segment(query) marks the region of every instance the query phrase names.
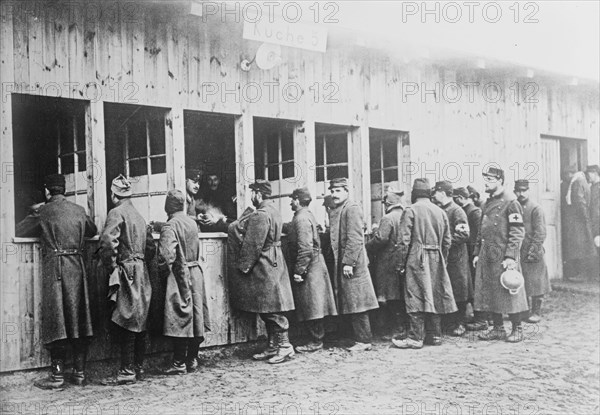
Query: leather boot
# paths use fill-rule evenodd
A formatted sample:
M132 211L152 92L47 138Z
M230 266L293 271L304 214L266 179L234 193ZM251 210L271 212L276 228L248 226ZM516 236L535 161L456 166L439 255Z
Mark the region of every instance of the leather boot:
M255 354L251 357L255 360L261 361L269 359L277 354L278 351L275 336L275 334L271 328L268 328L267 337L268 335L268 341L267 348L263 352Z
M85 371L87 356L87 351L88 349L87 344L77 343L74 346L74 352L73 371L70 378L70 383L77 385L82 385L86 382L85 375Z
M34 386L43 389L61 389L64 385L64 364L63 360L57 359L53 359L51 367L51 373L48 377L34 382Z
M503 326L496 326L489 330L489 331L478 334L478 338L481 340L487 341L502 340L506 340L506 332Z
M291 359L295 354L294 349L292 345L289 340L288 331L284 331L275 333L276 339L277 353L273 357L268 360L268 363L273 364L283 363L284 362Z
M526 320L527 323L538 324L541 320L541 311L542 301L543 301L541 297L533 297L532 300L532 306L531 311L529 316Z
M523 331L520 322L518 323L513 323L511 332L506 339L507 342L513 343L517 343L523 341L524 336L523 335Z

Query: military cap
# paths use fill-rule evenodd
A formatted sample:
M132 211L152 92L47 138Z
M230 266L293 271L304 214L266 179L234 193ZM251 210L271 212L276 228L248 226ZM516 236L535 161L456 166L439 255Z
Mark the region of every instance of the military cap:
M121 174L113 180L111 186L111 191L116 195L122 197L131 197L132 193L131 184L129 180Z
M453 190L453 196L455 197L460 196L466 198L470 197L469 196L469 191L464 187L458 187Z
M194 168L188 168L190 169L186 169L186 178L195 182L200 182L202 176L202 172L200 169Z
M65 179L64 175L60 174L49 174L51 175L47 175L44 179L44 185L46 188L55 187L60 187L65 188Z
M467 188L467 189L469 193L469 197L476 196L480 196L480 194L477 190L477 189L472 186L468 185Z
M253 190L260 192L263 196L263 197L267 197L271 195L272 191L271 187L271 183L269 181L262 179L256 179L254 183L250 184L249 187L252 191Z
M498 179L503 180L504 178L504 171L500 168L492 166L489 166L482 174L483 176L494 177Z
M383 198L382 203L384 203L388 202L392 204L396 204L401 202L401 198L404 194L404 191L400 190L395 190L395 189L391 187L387 189L386 194Z
M293 199L296 199L300 201L300 202L309 203L312 201L312 197L311 197L309 189L306 187L303 187L295 189L290 197Z
M419 197L424 197L429 198L431 195L431 187L429 182L427 178L418 178L414 180L412 191L412 198Z
M528 190L529 188L529 181L526 179L518 179L520 180L516 180L515 183L514 189L515 191L522 190Z
M334 208L335 206L335 204L331 195L326 195L324 198L323 202L323 206L327 208Z
M329 189L332 189L338 187L344 187L348 188L349 185L348 180L347 178L335 178L331 180L329 185Z
M169 214L177 212L185 210L184 209L185 198L184 193L177 189L172 189L168 191L165 202L165 211Z
M596 165L588 165L586 168L586 173L593 172L594 172L600 175L600 166Z
M437 181L435 185L435 191L441 191L447 194L449 193L452 194L453 192L453 187L451 182L447 181Z

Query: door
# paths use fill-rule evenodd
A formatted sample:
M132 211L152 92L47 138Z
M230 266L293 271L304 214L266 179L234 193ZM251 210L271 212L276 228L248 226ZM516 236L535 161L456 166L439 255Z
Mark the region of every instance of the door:
M561 186L560 173L561 169L560 146L559 139L542 137L541 142L541 153L542 166L540 170L539 199L546 217L547 237L544 244L546 252L545 258L547 263L549 274L551 279L557 279L562 278L561 222Z

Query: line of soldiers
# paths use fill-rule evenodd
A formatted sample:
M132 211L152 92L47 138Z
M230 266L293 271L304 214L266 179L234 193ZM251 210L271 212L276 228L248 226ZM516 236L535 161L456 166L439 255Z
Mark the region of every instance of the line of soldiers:
M160 278L166 282L163 334L173 339L174 356L171 366L165 370L165 374L181 374L195 371L198 366L197 355L206 330L210 330L204 284L204 275L199 263L200 253L197 223L185 213L185 195L175 188L167 193L165 209L169 219L162 227L157 248L153 240L152 231L131 201L132 194L131 183L121 175L111 183L111 199L115 207L109 211L104 228L100 234L98 252L107 275L112 339L120 344L121 363L116 377L103 380L102 384L126 384L135 382L144 376L143 364L148 344L147 327L152 291L147 265L156 255ZM61 174L46 176L44 184L47 202L17 225L16 234L20 236L41 236L43 261L42 342L49 349L52 363L50 376L35 382L35 386L45 389L61 389L66 381L64 367L68 345L73 347L73 370L69 379L73 384L82 385L86 380L85 371L89 341L93 335L86 271L83 256L85 238L97 234L96 227L83 208L65 199L65 178Z
M228 256L230 299L235 310L258 314L265 323L268 336L267 348L252 358L274 364L287 361L297 352L313 352L323 348L325 316L347 315L356 342L348 350L358 352L372 348L372 334L368 312L384 305L399 331L391 340L397 348L413 348L441 344L443 324L449 335L460 336L467 330L485 330L490 319L493 327L478 334L481 340L522 341L521 319L530 308L529 322L540 322L542 297L550 290L544 256L545 223L542 209L528 197L528 181L518 180L513 193L504 189L504 171L491 167L484 172L485 190L489 197L480 210L472 203L476 195L464 188L453 189L449 182L437 182L433 194L427 179L415 179L408 208L402 205L402 192L389 191L385 197L386 213L372 239L365 244L361 205L349 198L349 182L344 178L331 180L325 203L328 212L330 252L322 252L318 223L309 208L312 198L307 188L295 189L290 199L294 215L292 222L285 225L271 198L271 183L259 179L250 185L252 207L228 226ZM99 253L109 279L109 295L114 338L121 345L121 363L116 378L105 380L105 384L126 384L141 379L147 344L147 322L152 291L146 263L156 255L160 274L166 282L163 334L173 339L174 355L166 374L181 374L196 371L198 350L206 330L210 330L195 212L186 209L186 195L175 189L168 191L164 207L169 219L161 228L157 249L153 241L151 230L132 203L131 183L121 175L112 181L111 198L116 208L110 209L99 243ZM44 182L48 202L17 225L17 236L41 236L44 286L42 337L51 354L52 368L50 376L35 383L40 388L59 389L65 384L64 363L68 344L74 348L72 383L84 384L87 347L93 332L83 256L84 237L96 234L97 229L81 207L66 200L64 175L49 175ZM310 343L294 348L289 339L289 323L286 313L293 310L310 334ZM524 270L525 290L501 279L505 270ZM465 325L467 304L473 304L476 321ZM282 232L288 233L288 256L284 257L281 245ZM507 337L502 315L509 314L513 329ZM371 279L367 250L372 254L376 274ZM331 255L332 265L324 260ZM532 297L531 308L526 297Z

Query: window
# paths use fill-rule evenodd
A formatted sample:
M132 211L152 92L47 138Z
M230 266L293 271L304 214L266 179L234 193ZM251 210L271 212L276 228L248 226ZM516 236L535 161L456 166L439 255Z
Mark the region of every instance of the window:
M166 118L169 110L162 108L134 105L105 103L105 131L106 137L105 144L106 152L107 196L111 194L110 187L113 179L120 174L127 176L132 184L133 202L146 221L159 220L164 220L164 201L168 185L167 174L173 175L173 171L167 171L167 130ZM107 197L108 209L112 208L111 197Z
M344 177L349 178L349 162L348 145L350 132L347 128L343 128L317 124L316 127L316 139L315 146L316 156L315 163L317 187L317 195L324 195L329 194L328 185L331 179Z
M17 223L26 216L30 206L45 201L43 190L43 180L46 175L59 172L65 176L65 195L67 199L84 207L87 212L91 196L88 192L86 141L86 108L89 102L81 100L45 97L21 94L12 94L12 107L15 195L15 219Z
M257 129L259 133L255 138L255 174L256 178L272 181L277 181L281 179L294 178L294 163L293 130L291 124L283 122L274 123L271 121L259 121L254 122L259 124Z
M370 162L371 204L371 217L372 223L377 223L385 212L385 208L381 202L385 193L389 187L398 190L405 190L405 184L401 180L402 176L400 170L402 157L408 154L402 154L404 146L408 146L408 134L404 132L374 129L369 129L370 143L369 141Z
M370 170L371 184L379 183L381 184L396 181L398 180L398 135L372 137L370 141Z
M137 114L131 119L127 121L125 132L125 172L127 177L135 177L155 174L166 173L166 158L165 139L164 114L157 114L152 111L147 110Z

